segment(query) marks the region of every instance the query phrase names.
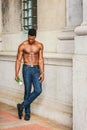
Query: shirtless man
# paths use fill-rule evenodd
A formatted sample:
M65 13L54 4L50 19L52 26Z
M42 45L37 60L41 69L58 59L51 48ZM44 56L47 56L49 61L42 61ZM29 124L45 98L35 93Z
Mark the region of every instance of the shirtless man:
M28 40L24 41L18 48L18 52L16 61L15 70L15 78L16 80L19 76L19 72L21 64L22 59L23 59L23 63L24 62L22 71L23 75L23 79L25 88L24 95L24 100L21 104L17 104L17 107L19 119L22 119L23 113L23 109L25 109L25 115L24 119L27 120L31 119L30 118L30 105L37 97L38 96L39 96L42 91L42 83L44 79L44 67L43 50L43 45L35 40L36 36L36 30L34 29L30 29L28 32ZM32 83L33 85L33 91L31 91L32 87Z

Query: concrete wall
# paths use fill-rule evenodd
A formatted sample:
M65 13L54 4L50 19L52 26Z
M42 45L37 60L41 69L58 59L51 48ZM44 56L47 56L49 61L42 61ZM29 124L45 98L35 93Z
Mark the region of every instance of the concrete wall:
M3 13L2 22L2 27L3 25L2 29L3 33L16 33L21 30L22 26L21 22L22 16L22 4L21 0L2 0L2 15Z
M45 51L46 52L57 52L57 41L58 43L57 35L60 29L64 27L65 25L65 0L38 0L38 40L42 41L44 43Z
M44 45L44 51L47 52L57 52L57 41L58 43L57 35L58 31L65 26L65 0L42 0L37 0L38 4L38 25L37 36L37 40L41 41ZM9 1L11 0L6 0L6 2L2 1L2 13L4 14L3 17L2 21L3 23L3 35L2 40L3 38L2 50L12 51L16 51L18 46L21 42L27 38L27 34L21 30L23 29L22 26L22 6L21 1L23 0L16 0ZM44 7L43 5L44 2Z
M70 54L57 53L57 47L58 41L57 37L58 33L65 25L65 19L66 14L65 9L65 0L38 0L38 25L37 40L41 41L44 45L44 49L45 69L45 79L43 85L43 92L41 96L32 104L32 112L42 116L46 117L63 124L71 127L72 125L72 55ZM4 1L2 0L2 12L5 11L2 22L3 23L2 34L2 49L0 52L0 101L7 103L11 105L16 106L17 103L22 101L24 88L22 85L22 87L18 86L14 79L15 73L15 66L16 54L18 46L21 42L27 38L27 34L22 30L21 25L22 20L21 19L21 1L19 0L14 1L6 0ZM21 71L20 73L20 77L22 77ZM7 4L7 7L4 11L4 9ZM9 17L4 17L7 15Z
M72 123L72 86L71 88L72 80L72 62L71 58L73 57L66 56L68 57L60 56L56 54L53 57L52 54L44 54L45 62L45 79L43 85L43 91L41 95L37 98L31 106L32 106L32 112L45 117L51 119L60 123L68 126L71 127ZM6 54L0 53L0 76L0 101L1 101L14 106L16 107L16 105L18 102L22 102L23 98L24 86L20 86L16 83L14 79L15 77L15 69L14 71L15 65L15 58L16 60L15 54L7 53ZM22 75L20 70L20 76L22 79ZM44 114L43 112L44 110Z

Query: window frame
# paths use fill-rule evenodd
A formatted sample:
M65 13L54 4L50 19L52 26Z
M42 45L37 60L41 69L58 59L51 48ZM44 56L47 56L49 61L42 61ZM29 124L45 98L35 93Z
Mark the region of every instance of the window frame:
M24 30L28 30L32 28L37 29L37 0L22 0L23 7L22 5L23 11L23 15L22 13L23 19L23 28Z

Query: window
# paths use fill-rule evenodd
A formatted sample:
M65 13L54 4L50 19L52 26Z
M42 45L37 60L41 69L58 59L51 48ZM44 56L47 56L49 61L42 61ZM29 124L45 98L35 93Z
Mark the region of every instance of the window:
M24 30L28 30L28 29L32 28L36 29L37 27L37 0L23 0L23 24Z

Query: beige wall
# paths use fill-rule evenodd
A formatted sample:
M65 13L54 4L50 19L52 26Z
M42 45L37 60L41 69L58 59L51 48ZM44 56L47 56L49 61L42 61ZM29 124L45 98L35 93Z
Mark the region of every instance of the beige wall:
M65 0L38 0L38 30L43 30L48 31L49 29L49 31L53 30L57 30L65 26Z
M43 43L44 45L44 51L47 52L57 52L57 46L58 40L57 35L60 30L65 26L65 14L66 16L65 12L66 14L65 7L66 9L65 4L65 0L38 0L38 32L37 39Z

